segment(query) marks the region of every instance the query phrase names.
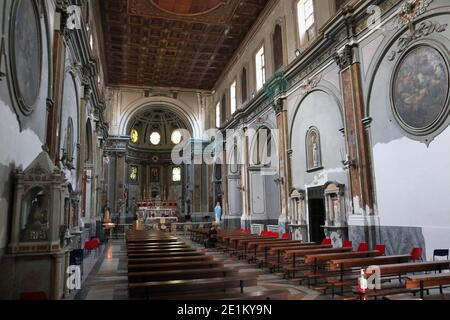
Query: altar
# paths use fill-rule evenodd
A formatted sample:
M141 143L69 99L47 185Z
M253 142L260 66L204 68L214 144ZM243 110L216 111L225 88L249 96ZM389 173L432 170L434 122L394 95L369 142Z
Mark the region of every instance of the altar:
M159 229L161 230L170 229L171 224L179 222L179 215L178 206L176 202L166 201L154 201L150 202L139 202L138 204L137 217L138 221L144 225L146 229Z

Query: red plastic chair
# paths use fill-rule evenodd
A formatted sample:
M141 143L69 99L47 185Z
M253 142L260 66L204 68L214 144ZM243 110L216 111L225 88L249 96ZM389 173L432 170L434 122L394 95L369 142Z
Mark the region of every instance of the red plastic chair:
M286 240L290 240L291 238L291 234L287 233L285 233L282 235L282 239Z
M97 242L92 240L91 241L87 241L85 242L84 246L85 252L86 250L88 254L92 251L97 249Z
M330 238L327 238L323 239L323 240L321 244L324 245L330 245L332 244L332 240Z
M411 260L414 261L423 261L422 254L423 256L423 249L419 247L414 247L411 252Z
M353 245L352 241L346 240L344 240L343 243L343 248L352 248L353 246Z
M369 251L369 244L365 242L363 242L359 244L357 251L360 252L364 252Z
M374 250L378 251L383 255L385 255L386 248L385 244L379 244L375 246Z
M270 236L274 238L279 238L279 233L277 232L271 232L271 235Z
M251 230L247 229L248 230L244 230L244 233L249 234L251 234Z
M263 237L269 236L268 231L262 231L261 234L261 236L265 236Z
M25 301L40 301L47 300L47 294L44 292L24 292L20 294L20 300Z

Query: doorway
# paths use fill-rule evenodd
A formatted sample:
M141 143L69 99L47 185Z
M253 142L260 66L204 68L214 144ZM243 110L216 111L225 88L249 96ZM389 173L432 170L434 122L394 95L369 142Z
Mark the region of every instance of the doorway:
M313 188L308 190L309 225L310 241L318 243L321 243L325 236L323 227L325 224L325 205L324 192L323 188Z

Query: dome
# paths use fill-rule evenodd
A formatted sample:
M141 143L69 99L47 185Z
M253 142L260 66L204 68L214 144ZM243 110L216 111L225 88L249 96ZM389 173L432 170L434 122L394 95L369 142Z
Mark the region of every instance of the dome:
M131 147L153 149L172 149L177 144L181 142L179 130L188 128L184 122L179 116L172 112L161 108L162 109L152 109L143 111L135 115L132 119L129 126L128 130L131 140Z

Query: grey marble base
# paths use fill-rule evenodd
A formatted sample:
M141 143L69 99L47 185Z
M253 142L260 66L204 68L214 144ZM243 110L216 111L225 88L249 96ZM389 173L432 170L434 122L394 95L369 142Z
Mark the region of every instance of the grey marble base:
M223 229L232 229L241 228L241 218L239 217L228 217L224 219L223 219L221 224Z
M388 255L409 254L413 247L421 247L423 250L423 260L426 257L425 242L421 227L407 227L385 226L372 226L368 227L364 226L349 226L349 238L356 246L362 242L368 242L371 248L377 244L386 244L386 254Z

